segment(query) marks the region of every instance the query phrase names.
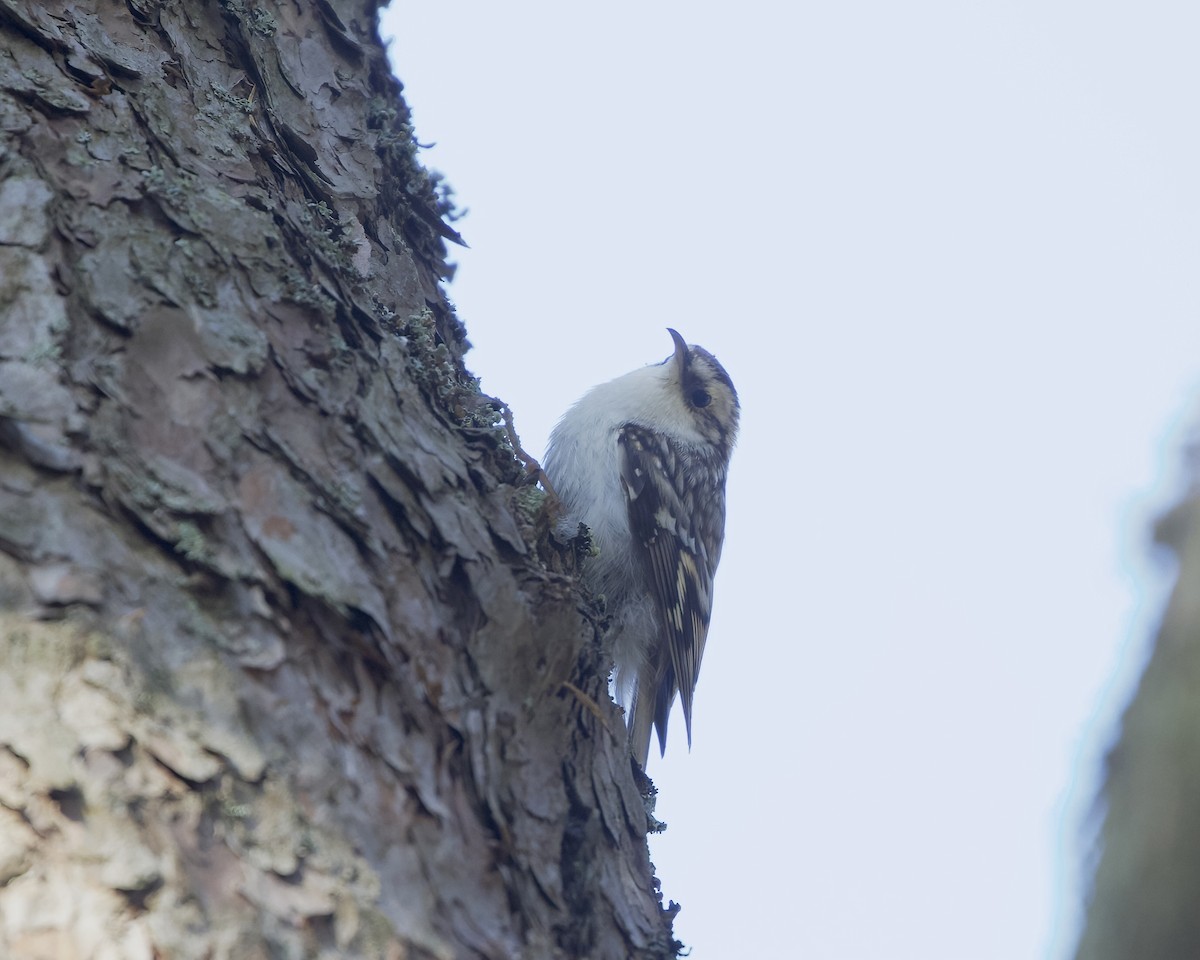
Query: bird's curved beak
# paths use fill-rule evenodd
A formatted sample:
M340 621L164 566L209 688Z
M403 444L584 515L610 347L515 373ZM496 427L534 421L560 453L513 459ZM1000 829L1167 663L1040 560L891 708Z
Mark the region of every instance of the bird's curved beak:
M677 368L679 376L682 378L688 367L690 359L690 352L687 343L677 331L671 328L667 328L674 342L675 348L674 358Z

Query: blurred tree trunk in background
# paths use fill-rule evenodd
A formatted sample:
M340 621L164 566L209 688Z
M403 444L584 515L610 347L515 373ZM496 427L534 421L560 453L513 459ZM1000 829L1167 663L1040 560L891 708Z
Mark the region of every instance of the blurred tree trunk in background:
M1173 550L1178 561L1178 578L1161 623L1154 649L1135 696L1123 716L1120 739L1109 755L1102 804L1105 816L1100 836L1100 853L1085 925L1076 960L1183 960L1200 957L1200 491L1195 490L1159 524L1158 539Z
M592 622L562 556L536 532L546 528L489 403L464 368L465 335L442 293L446 202L418 162L408 113L376 35L376 4L338 0L311 3L3 0L0 4L0 921L0 956L11 958L407 957L414 958L667 957L676 951L647 857L645 804L635 785Z

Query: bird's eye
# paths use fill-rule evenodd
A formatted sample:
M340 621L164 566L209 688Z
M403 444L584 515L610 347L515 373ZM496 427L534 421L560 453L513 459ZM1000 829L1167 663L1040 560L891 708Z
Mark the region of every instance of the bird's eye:
M694 406L702 408L708 406L712 398L708 391L701 389L696 389L691 394L691 401Z

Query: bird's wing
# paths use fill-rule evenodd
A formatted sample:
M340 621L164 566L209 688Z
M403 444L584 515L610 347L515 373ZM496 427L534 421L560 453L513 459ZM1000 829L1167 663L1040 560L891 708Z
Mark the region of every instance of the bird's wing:
M631 534L648 572L665 642L650 651L650 666L644 678L639 675L637 699L646 707L652 702L661 748L665 750L667 721L676 690L680 692L690 747L692 703L711 615L713 582L723 535L725 504L723 476L692 470L682 460L687 456L659 434L636 424L626 424L618 433L621 481L626 498ZM706 517L714 529L699 529L700 517ZM699 497L716 499L697 510ZM713 481L700 488L698 478L708 476ZM654 690L642 688L646 679Z

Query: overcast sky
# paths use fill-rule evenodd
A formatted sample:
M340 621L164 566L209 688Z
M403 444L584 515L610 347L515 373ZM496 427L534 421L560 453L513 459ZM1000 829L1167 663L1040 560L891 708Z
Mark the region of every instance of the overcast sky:
M785 957L855 960L1065 959L1077 931L1081 849L1099 763L1144 654L1170 570L1151 555L1147 526L1173 493L1180 444L1200 396L1200 136L1196 118L1200 6L1182 2L871 2L800 4L444 2L397 0L383 24L416 121L426 163L444 172L470 216L456 224L470 244L449 291L476 347L467 360L487 391L511 403L526 449L541 454L555 418L589 386L670 354L669 325L720 357L741 393L744 432L732 466L726 546L696 703L691 754L676 715L665 762L650 762L668 832L651 844L665 896L683 904L675 928L695 960Z

